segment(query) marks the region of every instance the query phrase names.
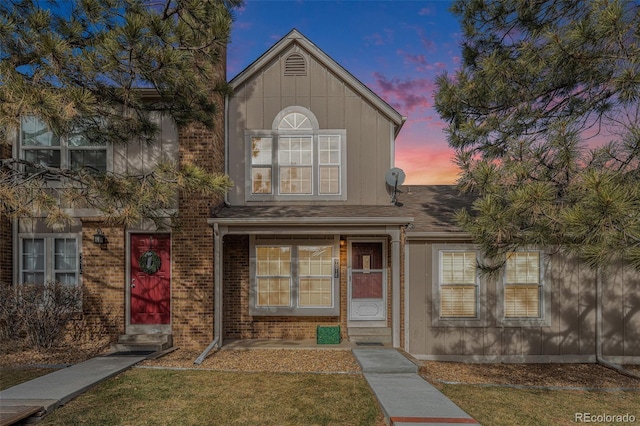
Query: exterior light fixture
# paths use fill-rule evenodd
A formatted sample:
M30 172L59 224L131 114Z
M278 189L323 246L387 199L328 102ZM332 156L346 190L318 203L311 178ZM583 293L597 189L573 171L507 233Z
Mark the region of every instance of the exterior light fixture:
M93 235L93 240L94 244L98 245L103 246L108 243L108 241L106 237L99 227L96 232L97 233Z

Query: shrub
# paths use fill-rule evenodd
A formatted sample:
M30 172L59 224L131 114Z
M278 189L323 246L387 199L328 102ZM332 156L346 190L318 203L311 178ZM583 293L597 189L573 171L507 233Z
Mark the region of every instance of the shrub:
M17 319L17 314L18 304L16 298L16 294L15 287L4 285L0 285L0 341L18 338L21 332L21 325Z
M3 301L2 315L8 315L3 331L8 338L24 335L30 345L36 348L50 348L60 342L68 322L72 319L73 314L81 311L82 295L82 288L78 286L71 286L55 282L43 285L27 284L10 288L7 294L3 294ZM0 322L6 318L0 317Z

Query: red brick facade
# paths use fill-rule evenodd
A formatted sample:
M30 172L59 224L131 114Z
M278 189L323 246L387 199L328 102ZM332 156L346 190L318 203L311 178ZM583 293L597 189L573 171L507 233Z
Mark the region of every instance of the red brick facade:
M223 311L224 339L316 339L316 326L321 325L340 325L342 339L347 339L348 269L348 246L346 237L342 237L340 243L340 317L287 317L253 316L249 315L250 269L249 258L249 235L229 235L224 238L224 249L223 262L224 266ZM391 285L387 285L387 325L391 327ZM388 273L387 282L391 284L391 271L390 256L388 256Z
M308 339L316 337L316 326L321 325L341 325L342 338L346 338L346 285L342 285L342 281L346 282L346 265L341 275L340 317L287 317L249 316L249 236L226 236L224 242L224 298L223 309L224 339ZM346 260L346 245L344 255ZM341 258L343 255L341 246Z
M125 331L125 285L127 281L126 274L126 231L120 227L111 227L99 221L84 220L82 230L82 280L85 290L83 302L84 321L89 333L93 330L107 335L114 339ZM102 247L93 243L93 236L99 227L109 242Z
M213 240L213 231L207 222L212 208L222 202L222 196L216 199L180 194L178 203L179 215L179 224L172 234L172 330L174 343L179 347L204 348L213 340L214 315ZM218 107L214 128L209 129L201 125L193 125L179 130L179 164L194 164L212 173L225 174L224 143L224 98L218 94L211 94ZM225 54L220 54L221 62L217 64L218 76L212 76L211 87L226 82L226 71Z

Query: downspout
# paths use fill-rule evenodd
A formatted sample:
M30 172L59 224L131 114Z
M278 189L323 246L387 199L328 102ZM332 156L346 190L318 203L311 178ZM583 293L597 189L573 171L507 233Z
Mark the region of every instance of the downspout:
M229 176L229 113L229 95L225 95L224 102L224 163L224 171L225 175ZM228 204L228 191L226 191L224 196L225 198L225 204Z
M603 366L614 370L623 375L634 378L640 379L640 375L626 369L620 365L604 359L602 346L603 346L602 338L603 334L603 315L602 298L603 300L602 270L599 265L596 269L596 328L595 332L596 348L596 363Z
M401 288L400 280L401 276L400 271L400 245L401 243L398 229L394 231L390 232L391 238L392 282L392 343L393 347L398 348L400 347L400 311L401 306L400 299Z
M222 319L221 280L222 274L220 268L220 256L221 240L219 227L217 223L213 223L214 243L214 311L213 340L194 362L195 365L200 365L214 347L220 347L222 342L220 337L222 334Z

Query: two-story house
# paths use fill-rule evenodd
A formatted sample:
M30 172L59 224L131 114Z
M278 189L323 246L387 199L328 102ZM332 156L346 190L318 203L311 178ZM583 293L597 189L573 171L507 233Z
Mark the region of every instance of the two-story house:
M340 326L341 339L378 342L401 348L420 359L486 362L594 362L598 353L616 362L640 364L640 275L627 265L613 265L597 287L595 273L571 258L539 248L511 253L501 274L486 276L479 272L476 261L482 257L472 240L455 225L454 212L471 203L451 186L404 186L395 195L386 177L394 165L395 140L406 119L298 31L293 30L230 81L234 94L219 102L225 107L215 131L192 127L180 129L161 117L162 131L155 146L91 147L100 153L78 157L74 151L86 149L61 140L57 149L62 161L104 159L106 170L145 169L162 157L189 162L229 175L235 184L224 200L179 198L180 227L162 233L144 223L130 229L107 226L88 212L76 211L77 223L64 232L51 233L40 219L13 221L13 283L53 279L82 284L88 289L83 309L88 326L102 326L113 335L170 334L176 346L202 349L215 340L219 346L232 339L315 339L317 326ZM41 155L52 143L30 143L38 123L29 123L16 138L14 155ZM94 245L93 236L104 233L109 243Z

